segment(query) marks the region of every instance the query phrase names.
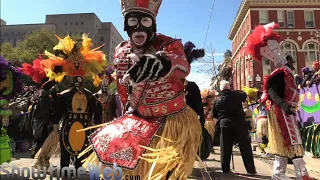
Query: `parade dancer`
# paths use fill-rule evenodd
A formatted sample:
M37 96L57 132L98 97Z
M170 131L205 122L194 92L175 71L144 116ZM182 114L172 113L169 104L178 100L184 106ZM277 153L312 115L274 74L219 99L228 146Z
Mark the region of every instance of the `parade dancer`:
M8 135L7 136L7 131L5 127L8 127L9 123L9 118L12 114L12 111L10 109L9 100L13 99L17 94L22 93L23 89L23 84L20 79L22 75L22 74L18 69L14 67L2 57L0 57L0 135L2 140L5 140L0 142L0 148L1 152L0 163L7 162L11 160L11 156L10 139ZM14 149L11 151L15 151Z
M54 119L54 113L52 108L51 89L55 86L56 82L54 80L50 81L41 65L41 63L43 60L41 56L33 61L32 65L27 63L23 63L20 69L24 74L32 78L34 82L41 86L40 91L39 89L39 94L34 97L35 101L31 108L30 117L32 121L33 135L35 139L35 145L33 148L31 156L34 158L41 147L42 151L44 151L44 149L49 150L50 144L58 144L58 141L53 141L56 139L48 138L50 133L52 129L57 129L58 124L59 120ZM50 165L49 160L51 155L44 155L36 157L36 161L33 165L33 167L49 167ZM44 144L47 138L49 143Z
M264 93L262 96L262 102L265 102L267 106L269 125L269 148L271 153L276 155L273 170L272 180L273 179L281 180L290 179L285 175L288 161L288 158L294 158L293 162L295 169L297 179L302 180L312 180L309 176L303 159L304 151L298 125L295 109L299 100L299 93L296 86L293 73L294 67L294 60L289 56L285 56L279 44L281 36L272 30L279 27L276 23L271 23L264 26L261 25L256 27L252 34L247 39L246 51L250 54L252 58L261 62L263 57L272 61L275 65L276 69L264 79Z
M114 69L111 67L109 67L101 73L99 75L102 81L101 82L101 88L97 94L99 95L99 100L102 106L102 114L101 118L102 122L100 123L105 123L114 120L114 118L118 117L117 113L116 94L115 96L116 91L116 87L113 87L114 83L114 77L111 75L114 73Z
M91 92L83 87L84 83L86 77L92 77L94 81L94 84L98 85L101 81L97 74L103 71L104 67L106 64L105 54L101 51L97 51L100 47L93 49L89 48L92 46L91 40L85 33L81 40L75 42L68 36L63 39L59 38L59 44L54 47L55 53L51 54L46 50L45 55L49 57L40 63L42 66L50 80L55 80L59 84L66 75L73 78L72 86L68 89L54 96L56 94L52 94L53 102L53 108L55 113L54 118L61 120L60 141L60 150L61 152L60 167L68 167L70 162L70 156L75 157L75 169L82 167L81 159L77 158L77 155L89 145L87 137L90 133L78 132L76 131L90 126L92 121L99 117L96 113L97 108L96 107L97 100Z
M247 99L245 103L244 104L244 111L246 116L246 120L248 124L249 128L249 132L254 133L256 132L255 124L253 118L253 112L248 108L253 105L256 104L257 97L258 93L259 90L255 88L252 88L244 86L241 90L247 94Z
M92 145L87 151L94 150L84 163L100 162L111 166L114 162L123 168L123 175L138 175L143 179L187 179L191 175L201 140L201 126L196 113L186 104L184 86L186 76L190 73L190 68L184 52L184 48L180 40L156 33L156 16L162 1L146 0L121 0L121 5L124 18L124 28L130 39L119 44L116 49L114 63L117 75L117 84L123 107L128 110L123 117L109 123L93 133L90 138Z
M205 127L209 133L212 137L213 139L214 137L215 129L216 125L216 121L213 117L212 112L213 103L215 96L215 92L212 92L208 90L205 90L201 92L203 103L203 107L205 118Z

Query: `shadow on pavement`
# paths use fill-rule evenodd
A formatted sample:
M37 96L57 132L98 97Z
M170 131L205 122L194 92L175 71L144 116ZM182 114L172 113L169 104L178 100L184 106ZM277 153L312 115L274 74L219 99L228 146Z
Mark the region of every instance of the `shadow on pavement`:
M13 154L12 153L12 158L13 160L17 160L23 158L31 158L31 151L28 151L24 152L17 152Z
M213 180L221 179L222 180L236 179L237 180L246 180L250 179L257 180L267 180L271 179L271 176L257 175L253 175L237 173L233 172L228 173L224 173L219 169L221 168L209 167L207 170ZM205 177L201 179L210 179L208 175L203 168L194 168L192 174L189 178L190 179L199 179L199 177Z

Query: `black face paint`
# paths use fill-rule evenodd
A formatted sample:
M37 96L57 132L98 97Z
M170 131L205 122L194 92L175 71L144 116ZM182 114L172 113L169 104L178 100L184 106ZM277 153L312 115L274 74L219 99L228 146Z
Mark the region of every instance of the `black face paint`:
M155 23L151 15L144 13L140 12L136 12L134 13L129 13L125 18L125 30L130 38L131 42L137 47L142 47L149 43L152 39L155 32Z

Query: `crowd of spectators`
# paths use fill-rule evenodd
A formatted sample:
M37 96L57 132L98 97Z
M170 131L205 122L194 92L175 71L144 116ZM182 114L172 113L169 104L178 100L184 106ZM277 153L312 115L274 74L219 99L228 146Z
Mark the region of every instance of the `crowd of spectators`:
M319 84L320 82L320 63L319 61L315 61L312 65L312 68L306 67L302 68L301 70L302 78L301 76L297 74L295 75L295 79L299 89L303 88L304 87L310 87L314 84Z

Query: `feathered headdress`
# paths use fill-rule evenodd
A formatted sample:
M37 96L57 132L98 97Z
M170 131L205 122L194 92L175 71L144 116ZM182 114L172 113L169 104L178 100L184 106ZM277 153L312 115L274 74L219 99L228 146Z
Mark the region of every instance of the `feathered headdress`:
M46 73L42 67L41 66L42 57L39 57L33 61L33 65L27 63L23 63L21 68L20 69L21 73L22 72L26 75L32 78L33 81L39 84L43 84L45 79L47 79L46 74Z
M64 77L66 76L77 77L75 76L88 77L92 77L96 86L101 80L97 74L101 72L107 64L106 57L102 51L96 51L103 46L98 47L94 49L90 49L92 45L92 41L87 34L83 34L81 42L75 42L68 36L63 39L57 36L59 44L54 47L55 55L45 50L45 54L49 58L41 62L42 67L45 71L48 78L57 82L61 82Z
M279 34L273 31L275 28L279 28L279 25L274 23L275 22L265 25L260 25L255 28L252 34L248 36L247 41L246 48L245 48L247 53L254 59L258 61L262 61L262 57L264 57L270 60L274 63L276 67L279 67L286 64L287 62L285 57L286 57L281 48L279 44L281 37Z
M210 90L205 88L202 92L201 90L201 97L203 102L205 102L207 97L210 96L213 98L215 97L215 91Z
M184 50L189 64L190 64L194 61L193 60L204 57L205 55L205 50L203 49L194 49L196 46L191 42L189 41L184 44Z
M23 84L20 79L22 77L22 73L18 70L20 69L14 67L2 57L0 57L0 99L4 99L9 100L13 98L16 95L22 92L23 90Z
M242 88L242 91L246 93L248 97L248 101L250 101L247 103L251 104L254 103L255 99L256 101L258 97L258 94L259 90L255 88L252 88L245 86Z

